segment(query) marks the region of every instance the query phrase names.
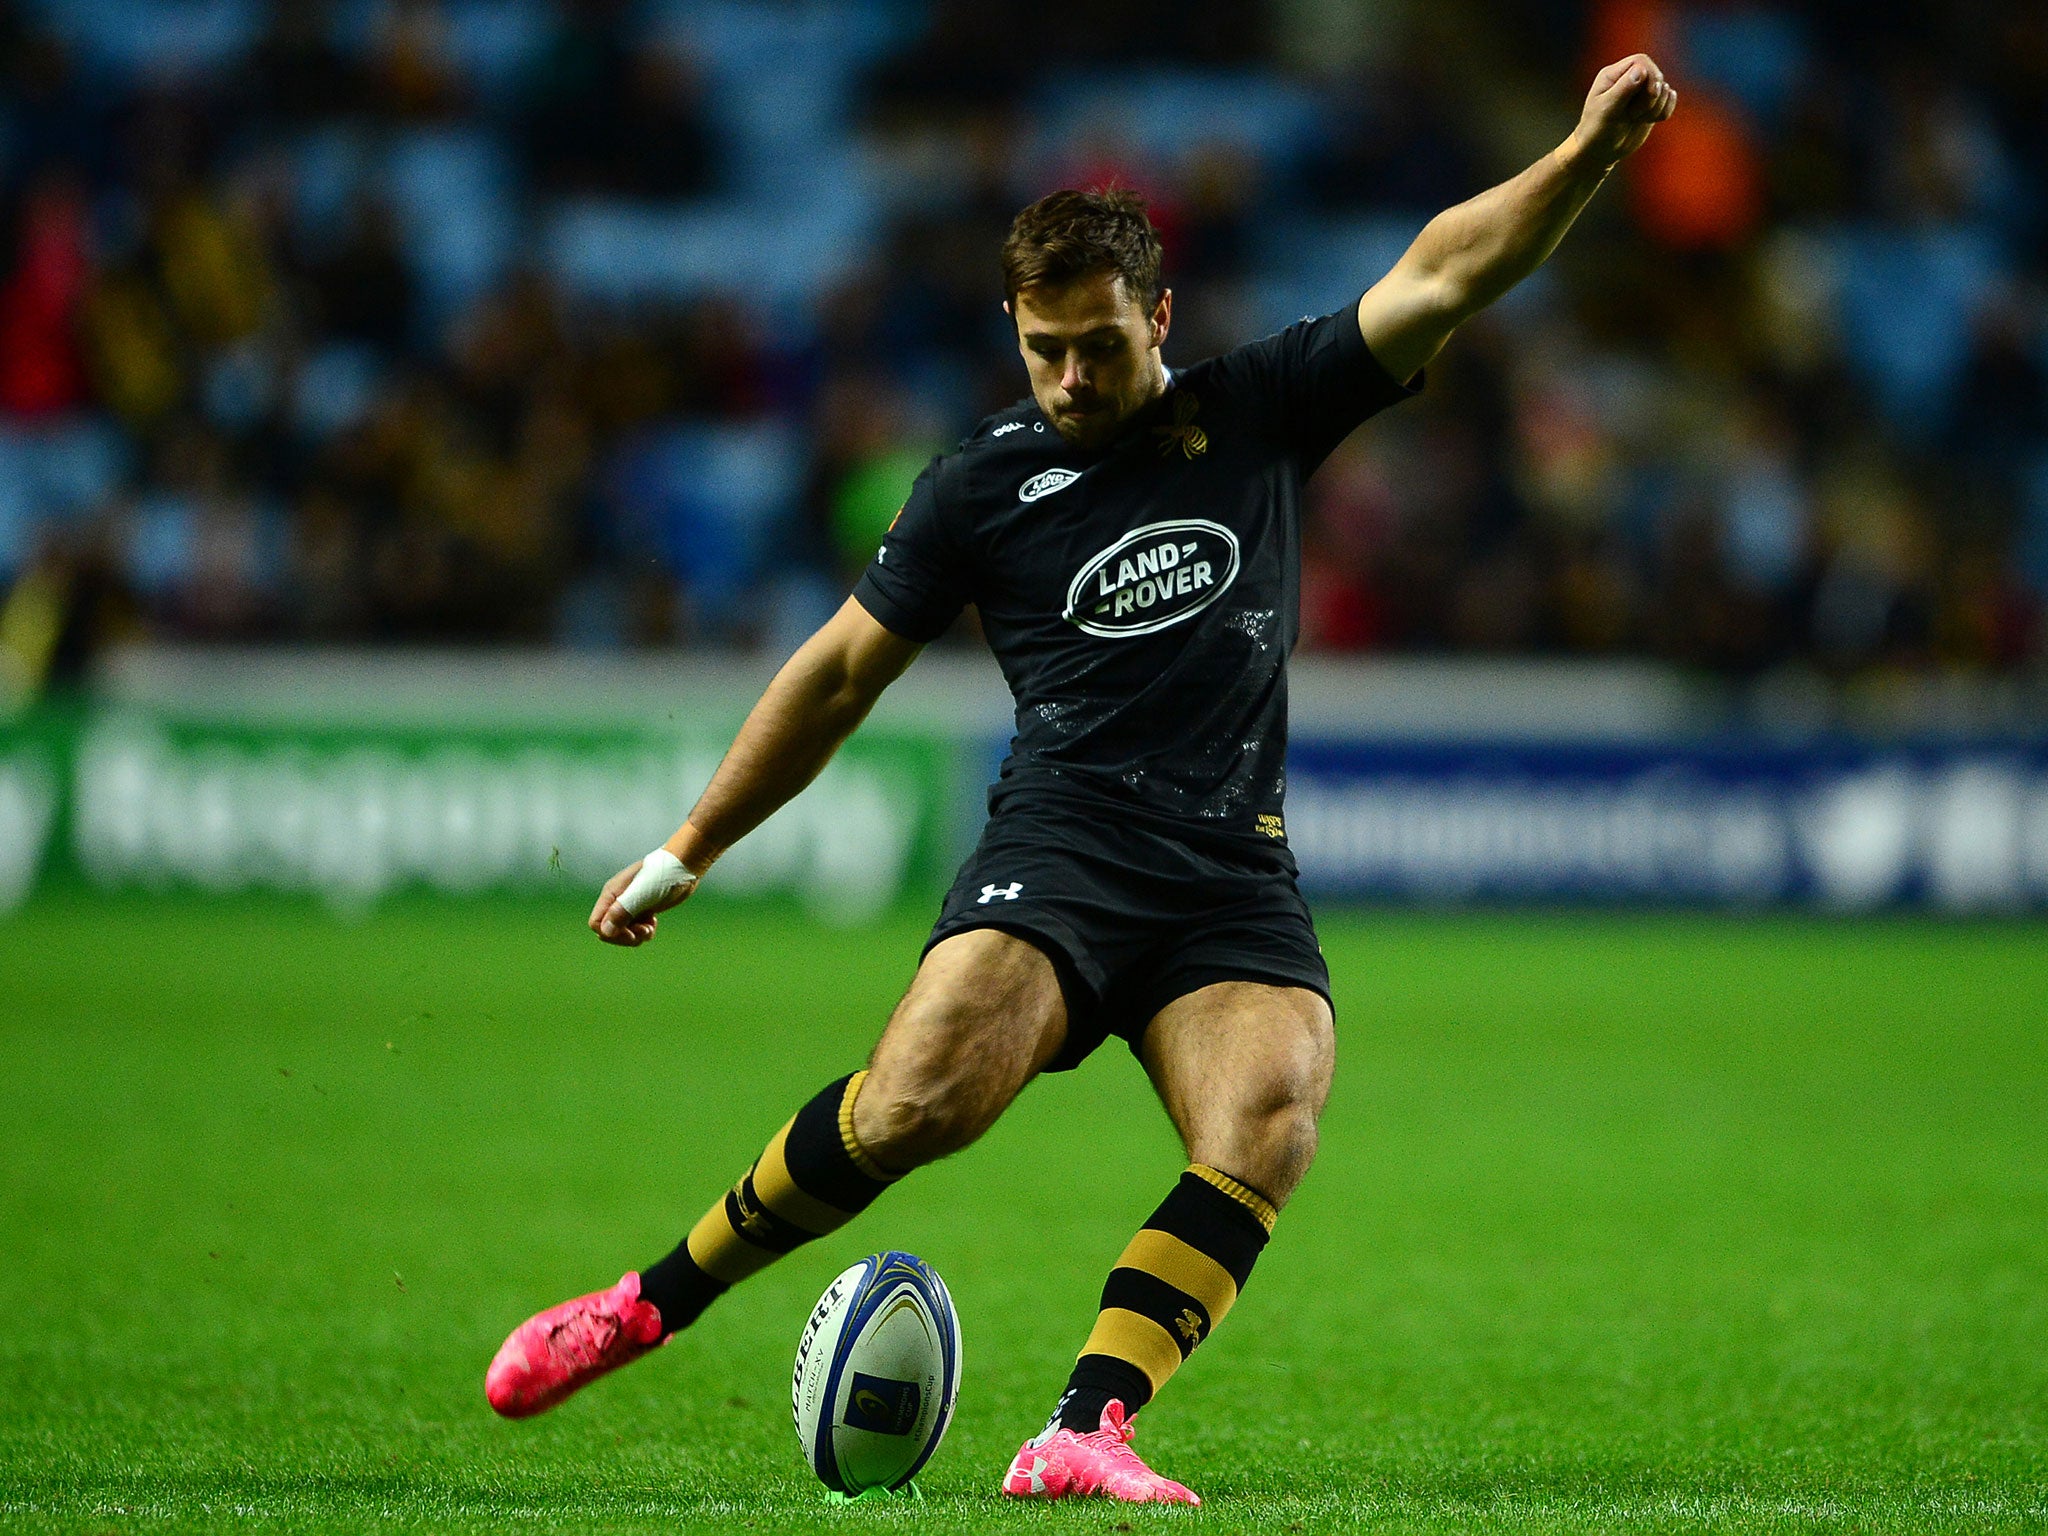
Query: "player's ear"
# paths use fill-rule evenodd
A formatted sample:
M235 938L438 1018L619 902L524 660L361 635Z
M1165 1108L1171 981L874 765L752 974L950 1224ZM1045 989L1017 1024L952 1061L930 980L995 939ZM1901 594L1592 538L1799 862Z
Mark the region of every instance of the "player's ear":
M1150 321L1151 345L1156 348L1162 345L1170 329L1172 300L1171 288L1163 288L1157 301Z

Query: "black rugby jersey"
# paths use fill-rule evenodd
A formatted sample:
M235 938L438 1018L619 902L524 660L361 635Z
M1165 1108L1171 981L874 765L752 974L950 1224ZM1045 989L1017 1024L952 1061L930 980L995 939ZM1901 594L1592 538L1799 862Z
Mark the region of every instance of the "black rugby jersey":
M1098 451L1070 447L1031 400L992 417L922 472L854 596L884 628L920 643L938 637L971 601L1016 701L1016 736L989 799L991 813L1048 801L1079 802L1181 833L1284 846L1285 664L1297 638L1302 483L1355 425L1409 394L1370 354L1351 306L1172 373L1166 393L1138 413L1116 441Z

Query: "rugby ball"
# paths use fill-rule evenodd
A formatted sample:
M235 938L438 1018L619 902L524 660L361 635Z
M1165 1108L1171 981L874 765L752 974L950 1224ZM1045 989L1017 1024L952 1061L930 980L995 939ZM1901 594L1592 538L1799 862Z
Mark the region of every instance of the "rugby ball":
M809 1316L798 1345L792 1388L793 1416L804 1456L826 1487L851 1496L876 1487L896 1489L910 1482L935 1451L952 1417L960 1374L961 1338L957 1317L944 1283L926 1263L909 1253L890 1251L866 1258L835 1277Z

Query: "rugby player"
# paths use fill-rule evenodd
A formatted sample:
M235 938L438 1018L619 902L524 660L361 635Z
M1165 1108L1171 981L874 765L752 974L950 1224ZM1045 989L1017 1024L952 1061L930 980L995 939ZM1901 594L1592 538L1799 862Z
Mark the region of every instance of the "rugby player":
M728 848L811 782L893 679L972 602L1016 701L1016 733L981 840L945 901L915 976L866 1064L805 1104L671 1253L612 1287L546 1310L514 1330L488 1369L486 1396L501 1415L535 1414L690 1325L726 1289L859 1213L904 1174L974 1142L1039 1072L1071 1069L1113 1033L1131 1044L1185 1145L1190 1165L1109 1273L1098 1314L1045 1429L1023 1444L1001 1487L1005 1495L1199 1503L1193 1492L1147 1468L1129 1445L1134 1417L1230 1309L1313 1154L1335 1054L1329 980L1284 834L1285 664L1296 638L1301 487L1354 426L1411 393L1449 334L1544 261L1613 167L1674 110L1677 94L1646 54L1601 69L1570 137L1519 176L1439 215L1358 303L1178 371L1162 364L1173 295L1160 285L1160 245L1139 201L1125 193L1060 191L1020 212L1001 252L1006 294L1033 399L990 418L922 473L851 598L773 680L690 816L666 845L607 881L588 922L604 942L641 946Z

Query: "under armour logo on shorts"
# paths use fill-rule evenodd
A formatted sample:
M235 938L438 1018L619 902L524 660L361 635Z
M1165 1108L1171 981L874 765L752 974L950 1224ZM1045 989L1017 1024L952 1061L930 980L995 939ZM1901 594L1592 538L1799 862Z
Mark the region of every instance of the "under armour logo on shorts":
M1021 892L1021 883L1012 881L1007 887L999 887L993 884L984 885L978 899L978 904L988 905L995 899L1015 900Z

